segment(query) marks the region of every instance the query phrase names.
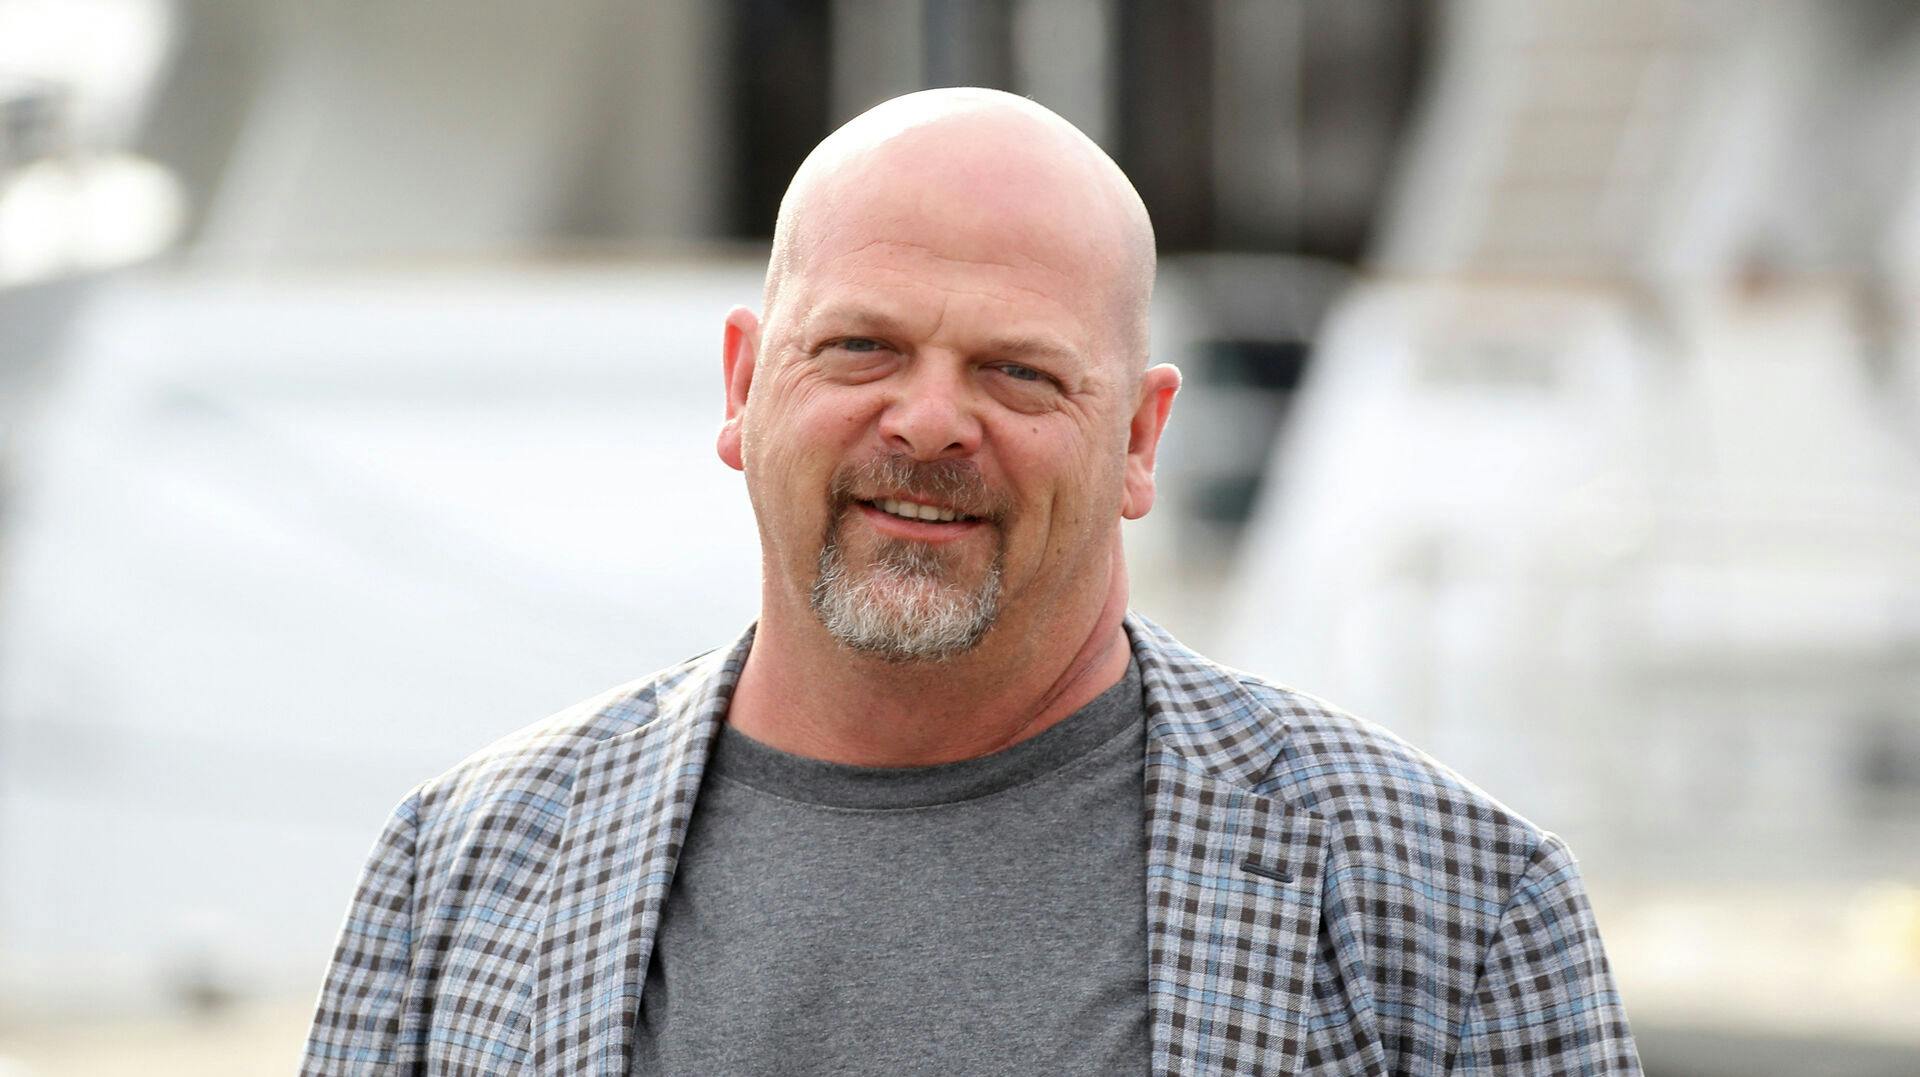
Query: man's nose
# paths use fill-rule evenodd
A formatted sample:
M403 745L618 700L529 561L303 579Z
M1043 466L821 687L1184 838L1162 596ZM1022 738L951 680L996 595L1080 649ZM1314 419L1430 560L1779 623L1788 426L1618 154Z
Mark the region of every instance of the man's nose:
M900 381L900 390L883 411L878 430L888 447L922 461L970 456L980 447L981 428L964 370L922 357L908 376Z

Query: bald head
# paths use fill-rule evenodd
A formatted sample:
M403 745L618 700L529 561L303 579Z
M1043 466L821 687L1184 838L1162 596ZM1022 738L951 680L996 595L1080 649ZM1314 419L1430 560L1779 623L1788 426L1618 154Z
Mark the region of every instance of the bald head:
M910 244L937 232L942 257L983 262L1030 262L1068 267L1104 296L1115 344L1137 373L1147 358L1147 310L1156 269L1152 227L1143 204L1124 174L1096 144L1058 115L1025 98L993 90L964 88L921 91L884 102L847 123L818 145L797 172L780 205L766 283L765 314L769 322L779 318L787 283L818 259L844 253L843 246L891 234Z

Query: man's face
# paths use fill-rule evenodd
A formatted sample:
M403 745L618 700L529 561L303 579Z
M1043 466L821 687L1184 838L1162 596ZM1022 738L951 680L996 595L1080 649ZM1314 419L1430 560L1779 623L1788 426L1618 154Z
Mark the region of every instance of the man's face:
M947 657L973 647L999 618L1042 625L1046 609L1107 587L1126 491L1129 428L1138 390L1119 333L1112 332L1112 283L1073 258L1079 249L1025 223L957 212L929 219L870 213L826 231L783 285L762 329L741 427L741 456L762 534L767 572L788 594L803 597L836 639L868 653L897 660Z

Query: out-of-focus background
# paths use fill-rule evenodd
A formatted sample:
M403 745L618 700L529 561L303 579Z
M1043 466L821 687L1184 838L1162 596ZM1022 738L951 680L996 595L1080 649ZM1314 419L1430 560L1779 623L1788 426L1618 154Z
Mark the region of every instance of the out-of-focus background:
M1137 606L1203 650L1377 718L1570 841L1581 856L1650 1073L1660 1075L1920 1073L1920 8L1906 0L647 0L0 0L0 1074L288 1072L360 863L386 813L412 785L490 740L580 697L730 639L754 613L757 547L741 481L714 458L722 313L758 296L765 241L789 171L825 132L877 100L927 85L982 84L1033 95L1108 147L1149 203L1163 249L1155 348L1188 374L1162 454L1162 507L1130 531Z

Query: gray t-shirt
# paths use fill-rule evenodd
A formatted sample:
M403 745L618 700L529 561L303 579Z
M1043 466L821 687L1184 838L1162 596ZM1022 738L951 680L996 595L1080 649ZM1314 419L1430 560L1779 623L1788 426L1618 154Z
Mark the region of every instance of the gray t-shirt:
M860 768L791 756L724 727L710 761L658 933L640 1007L632 1068L635 1074L1116 1074L1149 1069L1143 808L1144 716L1138 671L1130 666L1126 678L1078 712L1029 740L984 758L924 768Z

